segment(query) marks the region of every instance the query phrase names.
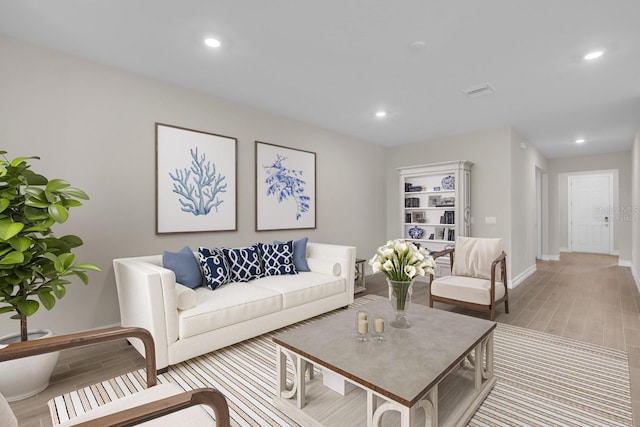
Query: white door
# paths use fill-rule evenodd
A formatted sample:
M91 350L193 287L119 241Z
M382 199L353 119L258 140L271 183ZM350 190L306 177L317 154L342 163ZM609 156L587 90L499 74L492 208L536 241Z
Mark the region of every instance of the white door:
M569 243L571 251L610 254L612 239L612 228L611 217L613 176L609 173L588 175L575 175L569 176L569 232Z

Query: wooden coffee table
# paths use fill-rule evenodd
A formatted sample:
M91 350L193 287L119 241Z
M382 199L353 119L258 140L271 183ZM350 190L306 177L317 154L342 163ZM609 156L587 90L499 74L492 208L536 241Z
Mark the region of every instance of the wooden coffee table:
M383 342L360 342L356 341L355 317L358 310L367 310L371 317L392 318L390 303L384 298L357 308L345 310L273 337L277 351L277 386L274 405L302 425L335 426L357 425L362 426L399 425L406 427L418 424L456 426L466 424L495 384L493 372L493 333L496 323L413 304L407 312L412 328L404 330L388 328ZM326 388L313 372L314 364L329 370L357 386L356 390L344 396ZM291 380L287 382L287 359L289 364Z

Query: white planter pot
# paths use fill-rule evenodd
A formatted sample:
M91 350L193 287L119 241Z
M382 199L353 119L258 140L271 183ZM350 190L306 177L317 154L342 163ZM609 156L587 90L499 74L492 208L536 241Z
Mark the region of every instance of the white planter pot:
M59 352L53 352L35 356L2 362L0 362L0 391L9 402L19 400L30 397L42 391L48 386L51 375L58 361ZM30 340L53 336L52 330L35 330L27 332ZM0 337L0 345L4 345L20 341L20 334L16 333Z

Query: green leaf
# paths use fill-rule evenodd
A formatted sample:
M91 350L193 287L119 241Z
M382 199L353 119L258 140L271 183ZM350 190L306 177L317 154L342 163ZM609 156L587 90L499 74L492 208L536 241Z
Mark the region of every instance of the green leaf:
M75 260L75 254L71 253L60 254L59 259L61 260L63 269L65 270L69 269L72 265L74 260Z
M60 179L52 179L47 183L46 187L46 191L52 192L56 192L64 189L70 187L70 185L67 181Z
M24 224L16 222L9 220L2 220L0 223L0 240L6 241L12 238L22 231Z
M14 251L7 254L0 259L0 265L15 265L20 264L24 262L24 255L22 252L18 252Z
M38 174L33 173L31 174L24 174L27 179L27 183L30 185L38 185L42 186L47 184L48 180L47 178L43 176Z
M29 157L18 157L14 159L13 159L10 164L12 167L16 167L20 165L22 163L27 162L25 161L31 158Z
M86 285L88 284L89 279L86 273L85 273L81 271L75 271L75 275Z
M95 271L102 271L100 267L94 264L88 263L79 263L74 266L74 267L78 269L84 270Z
M37 294L40 301L47 310L51 310L55 305L56 300L55 299L51 293L46 291L39 291Z
M10 204L10 200L6 199L7 198L4 198L0 199L0 212L3 212Z
M9 312L13 312L15 307L11 306L0 307L0 314L8 313Z
M38 310L40 305L37 301L31 300L22 300L24 301L19 301L17 304L17 308L19 312L28 317L29 316L33 315Z
M63 223L67 220L69 215L68 211L65 207L58 203L53 203L55 204L50 205L48 209L50 215L56 222Z
M17 238L14 238L9 241L10 245L17 251L19 252L23 252L28 249L31 245L32 244L32 240L27 238L21 237Z
M64 206L68 208L73 207L77 207L82 206L82 203L74 199L65 199L62 201Z
M66 294L66 290L65 286L62 283L56 282L52 284L52 288L55 295L58 299L62 299L65 295Z
M79 188L69 187L60 192L66 195L80 199L87 200L89 200L89 196L83 190L77 189Z

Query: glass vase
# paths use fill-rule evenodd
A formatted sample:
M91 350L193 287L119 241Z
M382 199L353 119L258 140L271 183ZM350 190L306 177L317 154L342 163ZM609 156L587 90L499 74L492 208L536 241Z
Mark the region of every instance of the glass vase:
M387 279L389 290L389 300L394 311L394 318L389 321L389 326L399 329L407 329L412 327L406 317L406 311L408 310L411 300L413 281L395 281Z

